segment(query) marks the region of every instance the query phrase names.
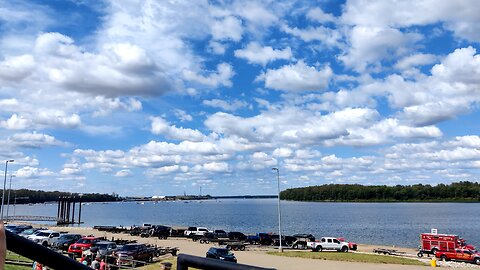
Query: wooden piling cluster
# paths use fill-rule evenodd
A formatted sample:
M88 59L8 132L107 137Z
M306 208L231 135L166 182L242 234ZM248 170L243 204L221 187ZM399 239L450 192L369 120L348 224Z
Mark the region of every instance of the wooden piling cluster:
M69 196L62 196L58 198L57 219L57 224L74 224L76 223L80 224L81 222L81 216L82 208L81 197ZM79 220L75 221L75 209L77 202L78 204L78 219Z

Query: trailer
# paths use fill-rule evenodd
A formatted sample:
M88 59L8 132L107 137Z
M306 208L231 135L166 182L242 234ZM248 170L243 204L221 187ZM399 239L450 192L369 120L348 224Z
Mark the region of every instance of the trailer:
M406 254L406 252L401 252L395 249L377 248L376 247L373 251L374 253L388 255L393 255L398 256Z
M218 243L216 244L220 245L223 245L229 242L233 242L228 238L215 238L203 237L198 240L200 244ZM239 241L234 241L237 242Z
M95 229L99 231L103 231L113 233L123 233L128 231L128 229L122 226L94 226L93 229Z
M226 244L226 248L229 250L231 250L238 251L236 250L243 251L246 249L246 246L244 242L229 242L227 243Z
M167 254L171 254L172 256L176 256L179 250L179 248L177 247L156 247L155 250L155 257L162 256Z

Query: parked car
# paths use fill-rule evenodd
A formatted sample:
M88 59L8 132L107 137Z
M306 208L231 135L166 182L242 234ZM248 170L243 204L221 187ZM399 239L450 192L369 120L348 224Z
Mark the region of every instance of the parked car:
M136 265L135 261L143 261L145 262L152 261L155 254L155 249L151 247L146 246L145 244L140 244L136 243L134 244L127 244L123 246L116 252L116 256L118 257L117 262L118 265Z
M100 242L96 242L90 249L90 251L98 254L102 256L109 255L113 255L111 254L117 251L117 245L115 242L107 241L98 241Z
M247 235L246 243L247 242L251 244L255 245L259 244L260 240L260 237L257 235Z
M217 235L215 233L211 232L208 232L204 233L204 234L202 238L203 239L209 240L218 239ZM228 239L227 237L226 239Z
M450 260L455 261L459 261L475 263L475 264L480 265L480 254L473 250L468 249L464 248L460 248L462 249L456 249L449 251L438 251L435 253L435 257L440 259L444 261L448 261Z
M312 249L312 251L335 250L337 251L348 252L349 248L348 247L348 243L339 241L337 238L333 237L323 237L319 240L321 241L307 242L307 247L311 249Z
M283 236L282 234L282 247L290 247L294 245L294 244L297 240L297 238L292 236ZM279 246L280 244L278 235L274 238L274 242L273 245L275 246Z
M255 238L252 237L252 240L257 241L255 242L261 245L270 245L273 243L272 234L266 233L257 233ZM278 236L277 237L278 239Z
M142 238L143 237L158 237L158 239L167 239L171 234L172 228L168 226L158 225L152 225L149 229L140 234Z
M199 238L196 236L192 236L192 240L194 241L199 240L201 244L208 244L212 241L214 241L218 243L220 245L222 245L231 240L228 238L226 232L224 236L224 234L217 234L213 232L205 232L203 236Z
M203 227L189 227L184 233L185 236L203 236L204 233L209 232L209 230L207 228Z
M187 227L172 227L171 236L174 237L178 237L185 236L184 232L187 230Z
M213 230L213 234L217 237L215 238L228 238L228 235L226 231L222 230Z
M228 237L230 240L241 241L245 241L247 238L247 236L241 232L237 232L233 231L235 232L230 232L228 233Z
M207 252L206 254L206 258L210 258L222 260L236 263L238 261L237 260L233 253L229 250L225 248L216 247L211 247Z
M27 239L42 245L46 247L51 246L55 240L56 241L60 236L60 233L52 230L40 230L40 231L27 237Z
M311 234L294 234L293 237L295 237L297 239L291 246L292 248L297 249L303 249L307 248L307 242L313 242L315 241L315 237Z
M33 227L29 225L20 225L15 227L10 230L12 233L19 234L23 232L23 231L28 229L32 229Z
M91 248L95 243L100 241L104 239L102 238L90 236L86 236L88 237L83 237L73 244L69 245L68 252L73 254L77 256L81 256L82 252Z
M139 235L141 235L147 233L147 235L152 226L151 224L146 223L141 226L137 226L135 225L131 227L129 231L130 235L134 236Z
M41 230L47 230L43 228L33 228L25 230L18 235L21 236L25 238L27 238L27 237L36 233Z
M14 224L8 224L6 225L5 226L5 230L10 231L20 225Z
M60 250L67 251L70 245L76 242L83 237L79 234L63 234L56 240L52 243L52 247L53 247Z

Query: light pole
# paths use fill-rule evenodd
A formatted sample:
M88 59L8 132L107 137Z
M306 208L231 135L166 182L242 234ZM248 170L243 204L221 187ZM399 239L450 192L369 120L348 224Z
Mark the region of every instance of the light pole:
M277 172L277 178L278 196L278 218L279 236L279 252L283 252L282 242L281 223L281 217L280 198L280 186L279 173L279 169L277 168L273 168L271 169Z
M5 169L5 173L3 189L2 196L1 214L1 219L3 223L4 214L3 216L4 211L5 195L6 181L7 177L8 163L14 162L14 160L8 160L4 163L6 164Z
M10 180L8 193L7 200L7 209L6 216L8 220L9 218L9 211L10 201L10 197L12 182L12 177L16 177L16 175L10 175Z
M16 190L14 193L14 199L13 212L13 216L17 215L16 214L15 209L16 211L16 199L17 201Z

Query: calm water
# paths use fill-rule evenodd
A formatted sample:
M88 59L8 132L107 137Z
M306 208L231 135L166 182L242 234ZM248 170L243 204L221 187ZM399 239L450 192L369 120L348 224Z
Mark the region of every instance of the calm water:
M311 233L317 237L324 236L343 236L358 243L392 245L410 247L417 247L420 232L429 232L431 228L437 228L440 233L458 234L474 245L480 246L480 218L479 214L480 204L472 203L323 203L282 201L282 230L284 234ZM162 224L174 226L203 226L230 231L241 231L246 233L267 232L278 232L277 199L225 199L223 200L193 201L186 202L176 201L140 204L135 202L121 203L94 203L82 206L82 216L83 226L106 225L120 225L127 226L144 223ZM57 205L45 205L17 205L15 215L36 215L55 216L57 212Z

